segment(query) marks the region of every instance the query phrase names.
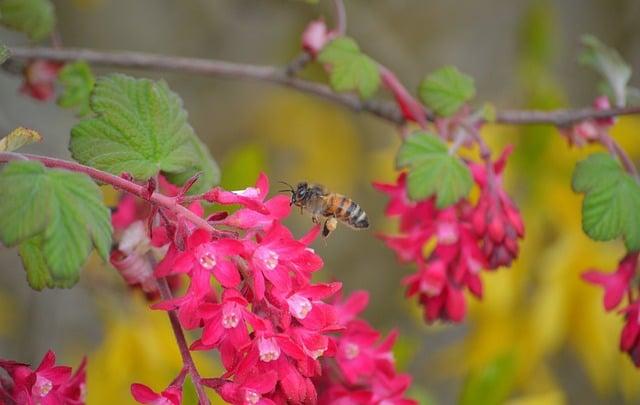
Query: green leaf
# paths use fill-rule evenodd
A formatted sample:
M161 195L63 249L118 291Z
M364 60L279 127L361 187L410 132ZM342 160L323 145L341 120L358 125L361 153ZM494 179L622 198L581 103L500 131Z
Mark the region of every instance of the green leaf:
M162 171L169 173L181 173L199 165L201 160L196 149L195 134L187 122L187 113L182 107L182 100L167 87L166 83L134 78L119 74L102 77L96 83L90 102L91 108L98 117L83 120L72 129L70 148L73 158L84 164L116 174L128 172L138 179L147 179Z
M45 288L53 288L55 285L51 275L51 272L47 265L42 246L42 239L40 235L22 242L19 246L19 253L22 259L23 265L27 273L27 280L32 289L41 290Z
M112 230L109 211L102 203L102 195L97 185L86 175L58 169L47 169L40 162L26 161L15 161L6 165L0 174L0 189L4 195L0 195L0 240L7 246L20 245L20 252L27 271L30 284L36 289L51 286L70 287L77 281L80 268L94 246L104 261L108 259Z
M467 101L474 97L475 91L474 80L469 76L462 73L456 68L452 66L446 66L427 76L421 83L419 87L419 95L424 104L442 116L449 116L453 114Z
M626 97L626 88L631 76L631 68L622 58L616 50L605 45L592 35L583 35L582 42L586 49L579 55L579 62L592 68L604 77L612 89L616 103L619 107L625 105Z
M409 167L409 172L407 181L409 197L414 200L421 200L434 195L436 196L436 203L439 208L450 206L468 194L472 186L472 178L468 167L458 158L450 154L446 144L435 135L427 132L417 131L406 138L397 156L397 164L398 168Z
M48 0L0 0L0 23L10 28L26 33L32 40L37 41L41 40L47 37L53 29L55 22L55 17L53 4Z
M166 174L167 179L173 184L182 185L194 175L197 173L201 174L198 180L189 190L189 194L195 194L204 192L219 184L221 176L220 169L218 165L209 152L208 148L195 135L190 139L193 144L194 152L197 162L196 166L181 173L174 174L170 173Z
M595 153L576 165L573 176L572 185L574 191L586 194L582 206L582 226L585 233L591 238L598 241L606 241L614 239L620 236L624 237L625 244L628 250L635 251L640 249L640 186L634 178L626 173L615 159L605 153Z
M90 100L90 96L95 84L95 79L89 65L83 61L79 61L65 65L58 75L59 82L62 84L64 89L57 101L58 105L65 108L77 108L77 115L81 117L91 113Z
M504 404L513 386L514 381L515 361L513 354L504 354L496 358L483 368L475 370L469 373L463 386L459 403L461 405L483 404L484 405L495 405Z
M0 43L0 65L1 65L9 58L10 54L9 50L5 45Z
M318 61L324 64L331 65L330 76L330 82L333 89L340 92L349 91L358 91L362 98L370 98L377 90L380 83L380 76L378 67L375 61L360 51L359 47L355 41L348 37L341 37L332 41L324 47L318 56Z
M6 136L0 139L0 151L7 151L9 152L14 151L26 145L42 141L42 137L37 131L29 129L22 127L18 127Z

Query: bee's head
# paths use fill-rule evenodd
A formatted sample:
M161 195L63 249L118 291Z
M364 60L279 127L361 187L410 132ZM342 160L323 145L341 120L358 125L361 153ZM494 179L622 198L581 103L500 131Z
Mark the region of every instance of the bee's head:
M301 206L305 200L309 195L309 187L307 182L299 182L295 188L289 184L284 182L279 182L286 185L290 188L289 189L279 190L281 192L290 192L291 196L290 205L296 205Z
M297 205L301 205L309 195L309 187L307 182L300 182L292 192L291 203Z

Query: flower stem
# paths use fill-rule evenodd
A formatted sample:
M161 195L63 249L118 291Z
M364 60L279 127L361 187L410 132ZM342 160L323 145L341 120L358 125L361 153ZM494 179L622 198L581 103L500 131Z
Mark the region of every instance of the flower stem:
M219 237L224 235L205 220L178 203L175 198L154 192L149 197L145 187L126 179L94 168L70 161L42 156L37 155L13 153L9 152L0 152L0 163L16 160L26 160L38 161L51 168L60 168L79 173L84 173L100 183L107 184L143 199L147 200L151 203L168 209L177 215L186 218L199 228L207 231Z
M175 310L169 310L168 314L173 331L178 345L185 369L186 369L195 387L197 393L199 405L209 405L210 403L206 395L200 374L198 372L192 357L191 356L186 339ZM163 300L169 300L173 298L172 294L165 278L157 280L160 293Z

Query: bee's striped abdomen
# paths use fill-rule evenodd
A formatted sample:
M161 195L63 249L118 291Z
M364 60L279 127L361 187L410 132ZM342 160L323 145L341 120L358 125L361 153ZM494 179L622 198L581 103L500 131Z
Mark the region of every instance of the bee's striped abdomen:
M337 195L332 197L335 217L354 228L360 229L369 227L368 219L363 209L356 203L352 200L346 197L339 195Z

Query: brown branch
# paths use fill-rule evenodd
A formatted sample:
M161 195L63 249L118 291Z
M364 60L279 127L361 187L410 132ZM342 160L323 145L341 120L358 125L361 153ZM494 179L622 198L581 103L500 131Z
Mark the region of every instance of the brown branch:
M44 59L64 62L82 60L94 65L196 74L205 76L237 78L269 82L285 86L321 97L359 112L367 112L392 123L400 125L407 123L395 103L381 100L362 101L354 94L336 93L327 85L292 77L286 73L286 69L270 66L233 63L219 60L170 56L124 51L101 51L69 48L63 49L14 47L10 49L11 58L16 60L35 59ZM569 110L540 111L532 110L505 110L497 112L495 123L518 125L541 124L560 126L567 126L586 119L608 118L623 115L640 114L640 107L622 107L603 110L588 108ZM434 116L428 116L429 120L433 120Z

